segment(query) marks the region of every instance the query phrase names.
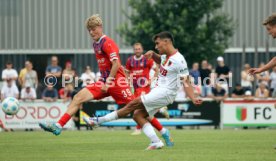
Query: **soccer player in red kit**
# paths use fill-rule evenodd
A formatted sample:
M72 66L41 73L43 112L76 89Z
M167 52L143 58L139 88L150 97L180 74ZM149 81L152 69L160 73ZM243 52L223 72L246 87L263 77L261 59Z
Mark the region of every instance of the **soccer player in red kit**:
M86 102L93 99L98 100L104 98L108 96L112 96L117 104L126 104L134 99L129 87L123 67L122 68L119 53L119 49L116 43L112 39L107 36L103 34L103 24L101 18L97 15L92 15L86 22L86 26L88 30L90 35L94 41L93 46L101 75L101 79L95 83L88 85L75 95L72 101L69 105L67 110L57 123L45 124L47 123L39 123L39 126L45 130L51 132L56 135L60 135L62 128L71 118L78 110L82 103Z
M150 71L153 67L154 63L153 59L148 59L143 56L143 47L141 43L136 43L133 45L134 55L130 57L129 57L126 63L126 73L130 79L130 83L132 83L134 91L134 96L137 97L143 95L141 94L146 94L150 92L151 86L150 88L151 83L150 76ZM154 117L148 117L149 122L159 131L165 131L165 130L158 120ZM130 135L137 135L141 134L141 127L137 124L135 131Z

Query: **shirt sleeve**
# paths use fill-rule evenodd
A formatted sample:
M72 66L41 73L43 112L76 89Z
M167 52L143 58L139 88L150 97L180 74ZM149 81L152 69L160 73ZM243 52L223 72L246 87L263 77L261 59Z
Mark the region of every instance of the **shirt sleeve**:
M182 60L178 62L177 69L177 73L179 77L185 77L189 75L189 72L186 61L184 60Z
M18 73L14 68L13 73L14 71L14 77L18 78Z
M62 69L59 65L57 68L57 72L61 72L62 70Z
M50 66L48 66L47 65L45 73L46 72L50 72Z
M24 96L25 92L24 87L21 91L21 97L22 99L25 98L25 94Z
M110 42L112 41L107 40L103 45L103 46L102 50L106 53L110 61L112 61L118 59L119 59L118 56L118 50L114 43Z
M131 58L128 58L126 64L126 68L128 71L131 70L130 59Z
M2 79L6 79L6 73L4 69L2 72Z
M35 89L32 89L32 93L34 94L32 94L35 99L37 98L36 92Z
M58 92L55 88L54 91L54 93L55 97L53 98L58 98Z
M6 90L4 85L1 90L1 94L2 94L6 93L4 91Z
M44 97L46 97L46 89L44 89L41 96Z
M19 94L19 90L18 90L17 86L13 86L13 91L14 89L15 94Z

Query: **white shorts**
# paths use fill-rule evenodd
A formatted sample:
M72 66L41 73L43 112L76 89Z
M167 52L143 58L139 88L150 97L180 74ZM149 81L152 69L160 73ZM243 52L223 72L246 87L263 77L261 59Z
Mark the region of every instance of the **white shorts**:
M141 99L149 115L152 116L161 108L170 104L172 104L175 99L176 95L176 92L165 88L157 87L153 89L147 94L143 95L141 95Z

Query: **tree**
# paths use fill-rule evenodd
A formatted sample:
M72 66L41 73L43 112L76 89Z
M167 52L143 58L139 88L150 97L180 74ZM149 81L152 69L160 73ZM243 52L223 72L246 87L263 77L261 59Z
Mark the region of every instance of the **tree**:
M175 41L175 45L178 49L185 57L188 62L193 62L205 59L209 60L223 54L225 49L228 47L229 39L233 35L234 29L234 24L232 19L228 15L224 14L219 10L222 6L224 0L155 0L153 3L148 0L130 0L129 3L132 9L132 13L129 15L125 13L125 16L130 20L131 24L130 26L126 23L119 28L119 32L123 37L127 44L131 45L136 42L141 42L146 50L154 49L154 44L151 40L153 35L162 31L169 31L174 35Z

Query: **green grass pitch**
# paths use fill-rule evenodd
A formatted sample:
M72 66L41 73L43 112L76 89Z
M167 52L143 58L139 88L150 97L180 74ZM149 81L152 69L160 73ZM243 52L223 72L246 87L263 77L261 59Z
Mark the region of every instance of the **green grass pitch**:
M102 130L98 129L93 131L65 131L59 136L55 136L49 133L40 131L32 132L22 132L0 133L0 161L95 161L133 161L137 160L144 161L215 161L276 161L276 152L273 148L276 143L276 130L171 130L176 145L172 148L164 148L160 150L150 151L144 151L150 141L143 134L139 136L131 136L129 130Z

